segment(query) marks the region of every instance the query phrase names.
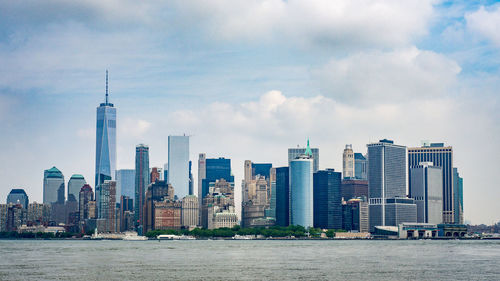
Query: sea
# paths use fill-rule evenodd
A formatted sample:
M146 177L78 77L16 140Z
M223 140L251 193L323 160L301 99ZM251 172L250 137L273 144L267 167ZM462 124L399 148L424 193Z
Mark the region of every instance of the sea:
M0 240L0 280L500 280L500 240L495 240L286 240L236 240L150 241L70 240Z

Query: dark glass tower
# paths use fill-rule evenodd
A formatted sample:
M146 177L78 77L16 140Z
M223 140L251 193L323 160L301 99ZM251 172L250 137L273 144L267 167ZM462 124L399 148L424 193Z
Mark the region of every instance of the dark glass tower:
M340 172L336 172L332 169L325 170L321 170L315 173L313 177L314 207L314 227L330 229L342 229L342 209L341 186L341 180L342 176Z
M144 220L143 208L145 200L145 196L146 190L150 182L149 171L149 147L143 144L136 145L135 171L135 197L134 208L135 220L136 224L141 225L143 224Z
M206 172L205 177L202 181L202 193L199 199L203 199L209 192L209 184L212 182L216 182L216 180L224 179L226 182L234 183L234 176L231 175L231 159L227 159L222 157L220 158L212 158L214 159L209 158L205 160L205 170Z
M100 104L97 108L96 140L96 149L95 184L96 188L106 180L111 180L115 174L116 164L116 109L113 104L108 102L108 73L106 70L106 93L105 102Z
M289 167L281 167L276 169L276 225L281 226L289 226L290 198L289 172Z

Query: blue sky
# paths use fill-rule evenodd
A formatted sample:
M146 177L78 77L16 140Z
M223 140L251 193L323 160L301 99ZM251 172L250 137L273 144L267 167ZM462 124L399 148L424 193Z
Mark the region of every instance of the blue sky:
M421 140L444 142L454 147L454 163L464 178L465 218L474 223L491 223L498 220L500 191L494 176L499 168L497 146L500 140L499 120L500 52L500 5L495 1L422 1L315 0L305 1L257 0L175 1L80 1L76 3L59 0L43 1L0 1L0 142L4 148L0 170L0 198L5 198L11 188L24 187L32 200L41 202L43 170L55 166L61 169L67 179L74 173L81 173L92 184L95 158L95 109L104 97L104 72L109 68L111 100L118 109L118 168L133 168L135 144L146 143L151 147L151 166L162 166L167 160L166 144L168 134L191 134L191 159L196 162L198 153L206 152L208 157L230 156L238 187L242 177L244 159L286 165L286 148L305 143L306 136L311 137L311 144L320 148L320 167L341 170L341 155L345 144L352 143L355 150L365 153L367 143L383 138L394 139L399 145L418 146Z

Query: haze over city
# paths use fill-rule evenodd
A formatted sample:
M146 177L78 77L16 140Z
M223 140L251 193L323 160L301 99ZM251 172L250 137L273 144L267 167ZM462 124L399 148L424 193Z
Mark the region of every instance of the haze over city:
M0 166L0 198L5 198L12 188L24 188L32 201L42 202L43 171L57 165L67 179L73 174L82 174L92 185L95 170L96 108L105 99L105 69L109 70L110 101L117 107L117 169L134 168L135 146L142 142L150 147L150 167L162 167L167 161L167 135L191 135L190 151L196 183L198 153L207 153L207 157L231 157L235 181L236 202L240 194L244 160L271 163L277 167L287 165L287 148L304 145L308 136L312 147L320 148L320 167L342 171L342 152L346 144L352 144L355 151L365 153L367 144L386 138L409 147L420 146L422 139L454 146L454 163L464 180L464 217L473 224L498 222L500 192L494 175L499 168L497 144L500 140L499 120L500 52L500 6L492 1L378 1L335 1L337 5L325 5L326 1L272 1L169 1L165 4L124 1L90 1L70 3L64 1L26 2L4 2L0 5L0 143L4 149Z

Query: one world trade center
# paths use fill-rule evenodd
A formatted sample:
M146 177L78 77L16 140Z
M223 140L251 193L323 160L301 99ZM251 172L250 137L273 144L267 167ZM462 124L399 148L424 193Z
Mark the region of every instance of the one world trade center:
M111 180L115 173L116 165L116 108L108 100L108 72L106 69L106 91L105 102L100 104L97 108L96 140L96 159L95 182L95 188L106 180Z

